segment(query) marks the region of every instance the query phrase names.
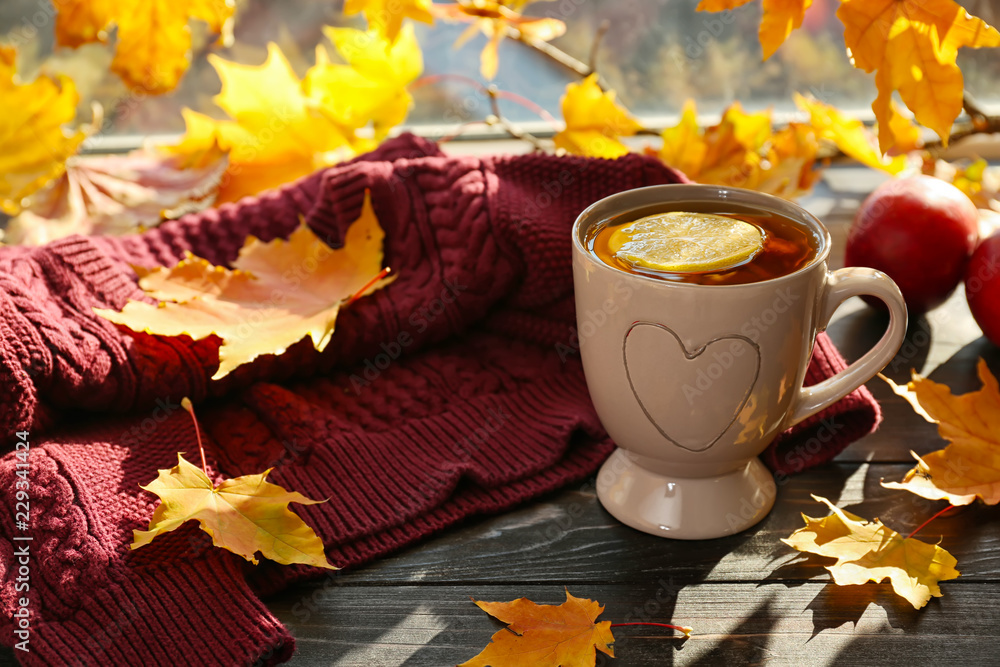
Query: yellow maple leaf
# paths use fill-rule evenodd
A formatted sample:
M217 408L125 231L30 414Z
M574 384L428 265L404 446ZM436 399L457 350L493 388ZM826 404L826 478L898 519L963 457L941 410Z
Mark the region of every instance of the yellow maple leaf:
M192 18L207 22L210 31L221 35L226 43L232 39L232 19L235 7L233 0L126 0L115 2L111 0L61 0L57 4L55 35L58 44L72 47L91 42L106 42L111 24L118 26L116 52L111 67L129 87L140 89L147 94L160 94L174 89L190 65L191 32L188 23Z
M605 158L615 158L629 153L629 148L620 141L618 137L634 135L642 127L625 109L616 103L614 91L602 91L598 85L596 74L592 74L581 82L568 84L561 105L566 128L555 135L554 141L557 148L561 148L572 154Z
M864 126L860 120L848 117L834 107L795 93L795 103L810 114L811 123L821 138L832 142L847 155L870 167L892 174L897 174L907 167L907 159L902 156L892 157L884 156L875 142L875 138Z
M317 352L324 350L332 336L340 308L353 297L367 295L389 284L394 279L381 277L383 234L366 193L361 215L348 229L342 249L332 250L303 223L286 241L278 238L266 244L250 236L229 271L190 254L173 268L139 269L141 289L160 302L159 306L140 301L129 301L120 312L95 308L96 314L137 331L169 336L186 335L198 340L214 335L223 340L219 352L219 367L212 379L220 379L236 368L263 354L280 355L290 346L308 336Z
M375 33L343 28L326 29L329 36L348 64L332 64L324 47L317 47L317 61L301 82L278 46L269 43L267 60L260 66L236 64L212 55L210 61L222 80L222 91L213 99L232 119L220 121L189 109L182 110L187 130L177 145L161 147L169 153L199 154L215 143L230 153L230 165L220 187L217 203L230 202L291 181L375 147L391 128L404 120L413 100L404 87L421 73L422 57L411 26L405 26L397 41L390 46L385 38ZM376 139L358 131L371 124Z
M806 525L781 541L798 550L837 559L836 564L825 566L837 585L863 584L869 581L879 582L888 578L895 592L903 597L917 609L924 607L931 597L941 597L938 582L957 578L960 573L955 569L956 559L941 547L903 536L887 527L878 520L868 521L834 506L829 500L814 495L812 499L827 505L833 514L820 519L802 515Z
M955 61L960 47L978 48L1000 46L1000 33L980 19L974 17L952 0L926 0L919 2L904 2L897 0L843 0L836 14L845 26L844 38L854 66L868 72L876 72L875 80L879 93L872 106L882 132L891 125L889 100L896 90L919 123L932 129L947 143L951 125L962 109L963 77Z
M800 27L803 21L805 13L812 4L812 0L763 0L762 7L762 18L759 30L759 37L762 47L764 60L768 59L787 38L792 31ZM716 12L735 9L749 3L752 0L701 0L696 9L700 11L707 11Z
M86 135L81 131L67 132L63 127L74 120L79 97L73 82L67 77L41 75L29 83L21 83L16 73L16 52L14 48L0 46L0 96L3 100L5 111L0 117L0 210L11 215L20 212L23 199L41 188L64 172L66 159L75 153Z
M346 0L343 9L345 15L353 15L363 12L368 22L369 28L384 36L390 43L394 43L400 33L404 19L408 18L432 25L434 16L431 12L431 0Z
M808 191L819 177L819 172L813 168L819 148L814 130L808 125L792 123L775 133L772 128L771 112L746 113L738 102L725 109L719 123L702 128L698 125L694 101L687 100L678 125L662 131L663 145L656 154L665 164L681 170L691 179L701 183L735 186L758 190L791 199Z
M413 104L413 99L406 87L421 74L423 67L422 55L412 27L406 26L391 47L382 37L347 28L324 27L324 31L347 65L332 63L326 50L321 46L317 46L317 63L307 73L303 81L303 92L332 122L353 132L371 123L377 141L384 139L390 129L403 122ZM359 139L352 137L352 144L357 146Z
M499 44L510 29L517 30L525 39L546 42L562 35L566 30L565 22L557 19L524 16L520 12L531 0L477 0L452 4L434 4L431 8L435 15L447 21L467 22L472 24L459 37L454 44L454 48L459 48L478 32L482 32L488 38L480 57L481 66L480 70L483 77L490 80L495 77L498 67L498 56Z
M938 433L951 443L944 448L921 457L913 454L918 462L917 466L906 474L902 482L883 482L884 487L905 490L929 499L946 499L953 505L967 505L977 498L990 505L1000 503L1000 392L997 381L981 358L976 369L984 387L977 391L955 396L947 386L917 375L904 387L884 378L895 392L909 402L922 417L938 425Z
M539 605L523 597L510 602L487 602L474 600L477 606L509 626L494 633L491 642L482 652L458 667L478 667L512 665L523 667L557 667L595 664L597 649L613 658L613 639L610 621L595 622L605 608L594 600L573 597L567 590L565 602L560 605Z
M663 143L659 153L660 159L666 164L679 170L689 177L696 180L701 171L705 158L707 150L697 118L695 102L689 98L683 108L680 120L676 126L664 129L661 133Z
M130 549L134 550L149 544L157 535L173 531L190 520L197 520L202 530L211 535L214 545L228 550L257 565L257 552L264 557L283 564L301 564L328 569L338 569L328 563L322 542L312 529L287 507L291 503L309 505L321 503L266 481L270 468L261 473L223 480L216 487L207 474L200 432L190 400L185 397L181 402L182 407L189 412L194 422L203 469L199 469L178 454L178 464L170 469L160 469L156 479L141 488L160 497L160 504L155 508L146 531L134 530Z

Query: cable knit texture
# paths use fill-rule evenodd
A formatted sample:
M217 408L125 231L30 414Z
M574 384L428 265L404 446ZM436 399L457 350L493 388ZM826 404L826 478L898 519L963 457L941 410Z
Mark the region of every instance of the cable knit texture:
M31 653L17 655L27 664L108 665L233 665L283 662L294 650L294 640L258 599L294 581L320 573L310 568L247 563L211 543L192 523L132 553L132 530L145 528L158 499L138 488L175 463L178 451L197 457L190 418L178 405L184 395L198 403L211 473L217 480L274 467L270 480L328 503L294 508L321 535L333 564L355 566L402 547L473 515L499 511L593 474L613 448L592 409L578 356L559 355L556 345L572 340L574 321L569 229L578 213L593 201L622 190L684 179L651 159L632 154L615 161L537 155L513 157L445 157L434 144L406 134L356 161L331 168L275 191L180 219L130 238L72 237L36 249L0 248L0 435L11 449L18 431L32 432L30 455L10 451L0 462L0 641L17 643L19 597L29 597ZM386 235L386 261L399 277L392 285L342 311L332 342L323 354L304 340L279 357L265 356L213 383L219 341L163 338L126 331L92 314L94 306L119 309L131 298L143 298L131 266L172 265L188 251L221 265L233 261L248 234L266 240L287 236L303 219L333 246L342 243L347 226L357 217L367 190ZM878 406L863 388L779 438L763 456L773 470L790 473L827 460L879 423ZM823 334L818 338L806 381L816 383L846 365ZM30 528L16 526L17 484L30 494ZM30 534L30 590L19 589L19 555Z

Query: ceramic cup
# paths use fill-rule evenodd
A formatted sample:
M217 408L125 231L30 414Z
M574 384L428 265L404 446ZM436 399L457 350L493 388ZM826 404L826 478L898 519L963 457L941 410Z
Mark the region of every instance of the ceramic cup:
M600 420L618 448L602 467L597 480L598 497L608 511L625 524L659 536L683 539L715 538L741 531L760 521L773 505L776 491L772 476L757 457L780 432L820 411L856 389L883 368L901 346L906 326L906 307L897 286L884 273L866 268L827 269L831 235L818 219L795 204L755 191L706 185L662 185L622 192L597 202L580 214L572 230L574 279L580 350L588 388ZM818 248L812 262L792 273L752 284L711 286L673 282L626 272L606 264L585 247L590 226L627 212L651 207L702 212L772 213L794 221L811 232ZM876 346L842 372L812 387L802 387L814 340L842 301L854 295L873 295L886 303L890 314L888 329Z

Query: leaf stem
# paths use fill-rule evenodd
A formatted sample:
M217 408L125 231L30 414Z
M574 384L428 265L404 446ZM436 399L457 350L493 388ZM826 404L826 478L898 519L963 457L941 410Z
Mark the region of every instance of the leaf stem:
M936 513L911 532L907 537L907 539L911 538L935 519L954 507L953 505L949 504L941 510Z
M202 467L204 473L207 478L211 479L208 473L206 459L202 439L200 433L200 428L191 402L188 397L184 397L181 402L181 406L190 414L194 425L198 447L200 452Z
M626 623L619 623L611 624L610 628L629 626L652 626L672 629L683 633L685 637L689 637L693 631L692 627L683 626L679 626L671 624L652 622L630 622Z
M365 292L377 282L383 278L391 272L391 267L385 267L375 276L349 298L346 305L350 305L363 296Z

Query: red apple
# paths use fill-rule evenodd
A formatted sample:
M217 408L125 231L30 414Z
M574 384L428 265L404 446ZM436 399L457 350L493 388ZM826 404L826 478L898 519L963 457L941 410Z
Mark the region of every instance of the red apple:
M866 266L881 270L894 280L902 293L911 314L923 313L943 303L960 282L978 237L978 216L976 208L968 197L954 186L932 176L920 175L890 180L878 187L862 204L849 231L846 247L845 264L849 266Z
M985 239L976 249L968 265L965 276L965 290L969 307L975 320L987 338L995 344L1000 345L1000 231Z

